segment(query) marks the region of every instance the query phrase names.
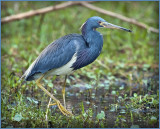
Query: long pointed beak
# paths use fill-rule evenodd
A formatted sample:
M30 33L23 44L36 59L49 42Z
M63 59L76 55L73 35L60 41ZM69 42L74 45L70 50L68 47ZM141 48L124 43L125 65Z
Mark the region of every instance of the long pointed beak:
M120 26L115 25L107 22L101 22L100 25L106 28L112 28L119 29L129 32L133 32L131 30L124 28Z

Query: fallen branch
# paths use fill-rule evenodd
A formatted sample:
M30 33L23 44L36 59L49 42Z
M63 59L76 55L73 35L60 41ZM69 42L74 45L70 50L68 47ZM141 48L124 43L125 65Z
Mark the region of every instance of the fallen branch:
M25 18L26 18L37 15L42 14L43 14L56 10L62 9L70 6L73 5L79 4L81 2L76 1L78 2L69 1L67 2L66 2L53 6L46 7L41 9L33 10L26 12L22 13L9 16L2 18L1 21L2 25L4 23L12 22L11 21L19 20Z
M2 18L1 21L2 25L3 23L7 23L13 21L22 19L41 14L43 14L56 10L62 9L70 6L79 4L83 6L91 9L104 14L107 15L117 18L126 22L128 22L136 25L143 28L147 29L152 32L159 33L159 30L155 28L147 26L146 24L139 22L134 19L126 17L122 15L109 11L103 9L90 4L88 3L90 2L94 2L92 1L84 2L78 1L74 2L76 1L67 1L69 2L65 2L54 6L50 6L45 8L34 10L30 10L32 11L22 13L9 16Z
M117 18L126 22L128 22L136 25L142 28L148 29L150 31L155 33L159 33L159 30L155 28L151 27L150 27L147 25L143 23L136 21L135 19L129 18L119 14L106 10L103 9L90 4L86 2L81 2L81 6L82 4L83 6L96 11L100 13L104 13L103 14L111 16Z

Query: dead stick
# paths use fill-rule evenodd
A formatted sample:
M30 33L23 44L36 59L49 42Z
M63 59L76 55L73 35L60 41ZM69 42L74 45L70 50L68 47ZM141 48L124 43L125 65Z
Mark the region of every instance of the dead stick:
M117 18L126 22L128 22L136 25L143 28L147 29L152 32L159 33L159 30L155 28L151 27L150 27L147 25L143 23L136 21L135 19L129 18L119 14L106 10L103 9L90 4L86 2L81 2L81 6L82 4L83 6L96 11L104 14L107 15Z
M1 19L1 23L5 23L13 21L18 20L25 18L27 18L35 15L44 14L50 12L54 10L57 10L65 8L70 6L73 5L79 4L81 2L76 1L78 2L69 1L67 2L66 2L53 6L46 7L41 9L33 10L26 12L22 13L9 16L5 17Z

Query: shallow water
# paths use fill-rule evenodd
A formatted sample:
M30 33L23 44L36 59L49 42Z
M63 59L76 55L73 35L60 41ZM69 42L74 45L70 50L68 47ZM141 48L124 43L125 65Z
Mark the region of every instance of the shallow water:
M105 121L103 121L108 123L108 127L131 127L132 125L137 127L158 127L159 125L159 108L152 108L149 103L145 103L141 104L144 106L138 108L134 107L130 108L125 107L130 101L130 97L133 97L134 93L136 93L140 95L151 94L156 94L158 86L158 76L150 76L148 77L144 77L143 79L149 81L140 84L136 83L128 83L128 80L120 79L116 79L116 81L114 80L110 85L110 81L106 80L100 80L98 85L94 84L95 85L89 85L85 83L81 83L73 85L72 86L68 85L66 87L66 103L67 109L75 115L77 115L81 114L82 110L81 106L83 102L84 110L87 112L88 109L91 108L93 113L93 120L96 119L97 114L104 110L105 114ZM53 95L60 100L63 105L62 95L61 90L63 89L59 86L55 86L56 91L57 93ZM44 108L44 112L46 110L46 106L48 103L49 98L48 97L44 98L40 100L40 108ZM53 115L57 112L61 113L60 112L57 106L50 106L51 112L49 112ZM157 122L151 123L150 120L153 116L157 118L158 118ZM41 90L38 96L44 94ZM127 97L125 99L125 101L123 100L126 93ZM127 102L127 98L128 96L128 100ZM132 117L131 119L131 115L132 113Z
M83 78L79 79L85 81L81 81L73 80L74 77L71 76L67 79L71 82L66 84L66 102L67 110L71 111L75 116L79 116L81 114L85 114L82 111L83 107L86 114L91 110L93 114L90 118L93 122L97 120L97 115L103 111L104 111L105 115L103 122L105 125L105 127L128 127L126 128L135 127L151 127L149 128L155 127L155 128L159 127L159 100L157 106L152 103L153 99L150 95L156 95L160 93L158 93L159 83L159 76L152 73L144 73L141 77L137 74L133 74L132 79L130 79L120 76L108 76L105 78L98 80L98 81L92 78L88 81ZM7 106L12 107L8 110L10 111L13 106L17 110L18 103L23 101L26 106L32 108L26 108L28 111L35 112L35 109L42 109L45 114L47 108L48 102L50 98L40 89L32 83L27 83L25 87L19 92L24 99L16 101L17 94L15 94L15 98L11 96L9 97ZM58 78L54 82L54 87L49 87L48 81L44 80L43 84L45 88L55 96L63 105L62 92L62 86L60 86L64 83L59 81L62 80ZM53 116L58 113L58 114L63 116L56 105L51 107L50 105L49 116ZM11 126L14 127L19 127L19 124L13 121L12 122L8 121L7 123L3 117L2 123L4 123L3 127ZM14 89L11 89L11 93L16 93L22 87L18 87ZM49 127L55 127L52 121L49 118ZM100 127L95 124L89 127ZM136 100L140 99L140 96L142 96L142 102ZM46 127L44 122L41 127ZM147 96L146 100L143 100L144 97ZM88 127L86 123L84 127ZM24 127L22 125L20 127ZM28 117L24 116L26 118Z

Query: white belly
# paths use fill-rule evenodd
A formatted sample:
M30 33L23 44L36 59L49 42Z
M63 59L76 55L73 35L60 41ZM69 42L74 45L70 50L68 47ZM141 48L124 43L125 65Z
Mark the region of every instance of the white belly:
M73 72L73 68L71 68L74 63L76 62L77 58L76 53L75 53L72 58L68 63L63 66L59 68L48 71L45 77L56 75L67 75Z

